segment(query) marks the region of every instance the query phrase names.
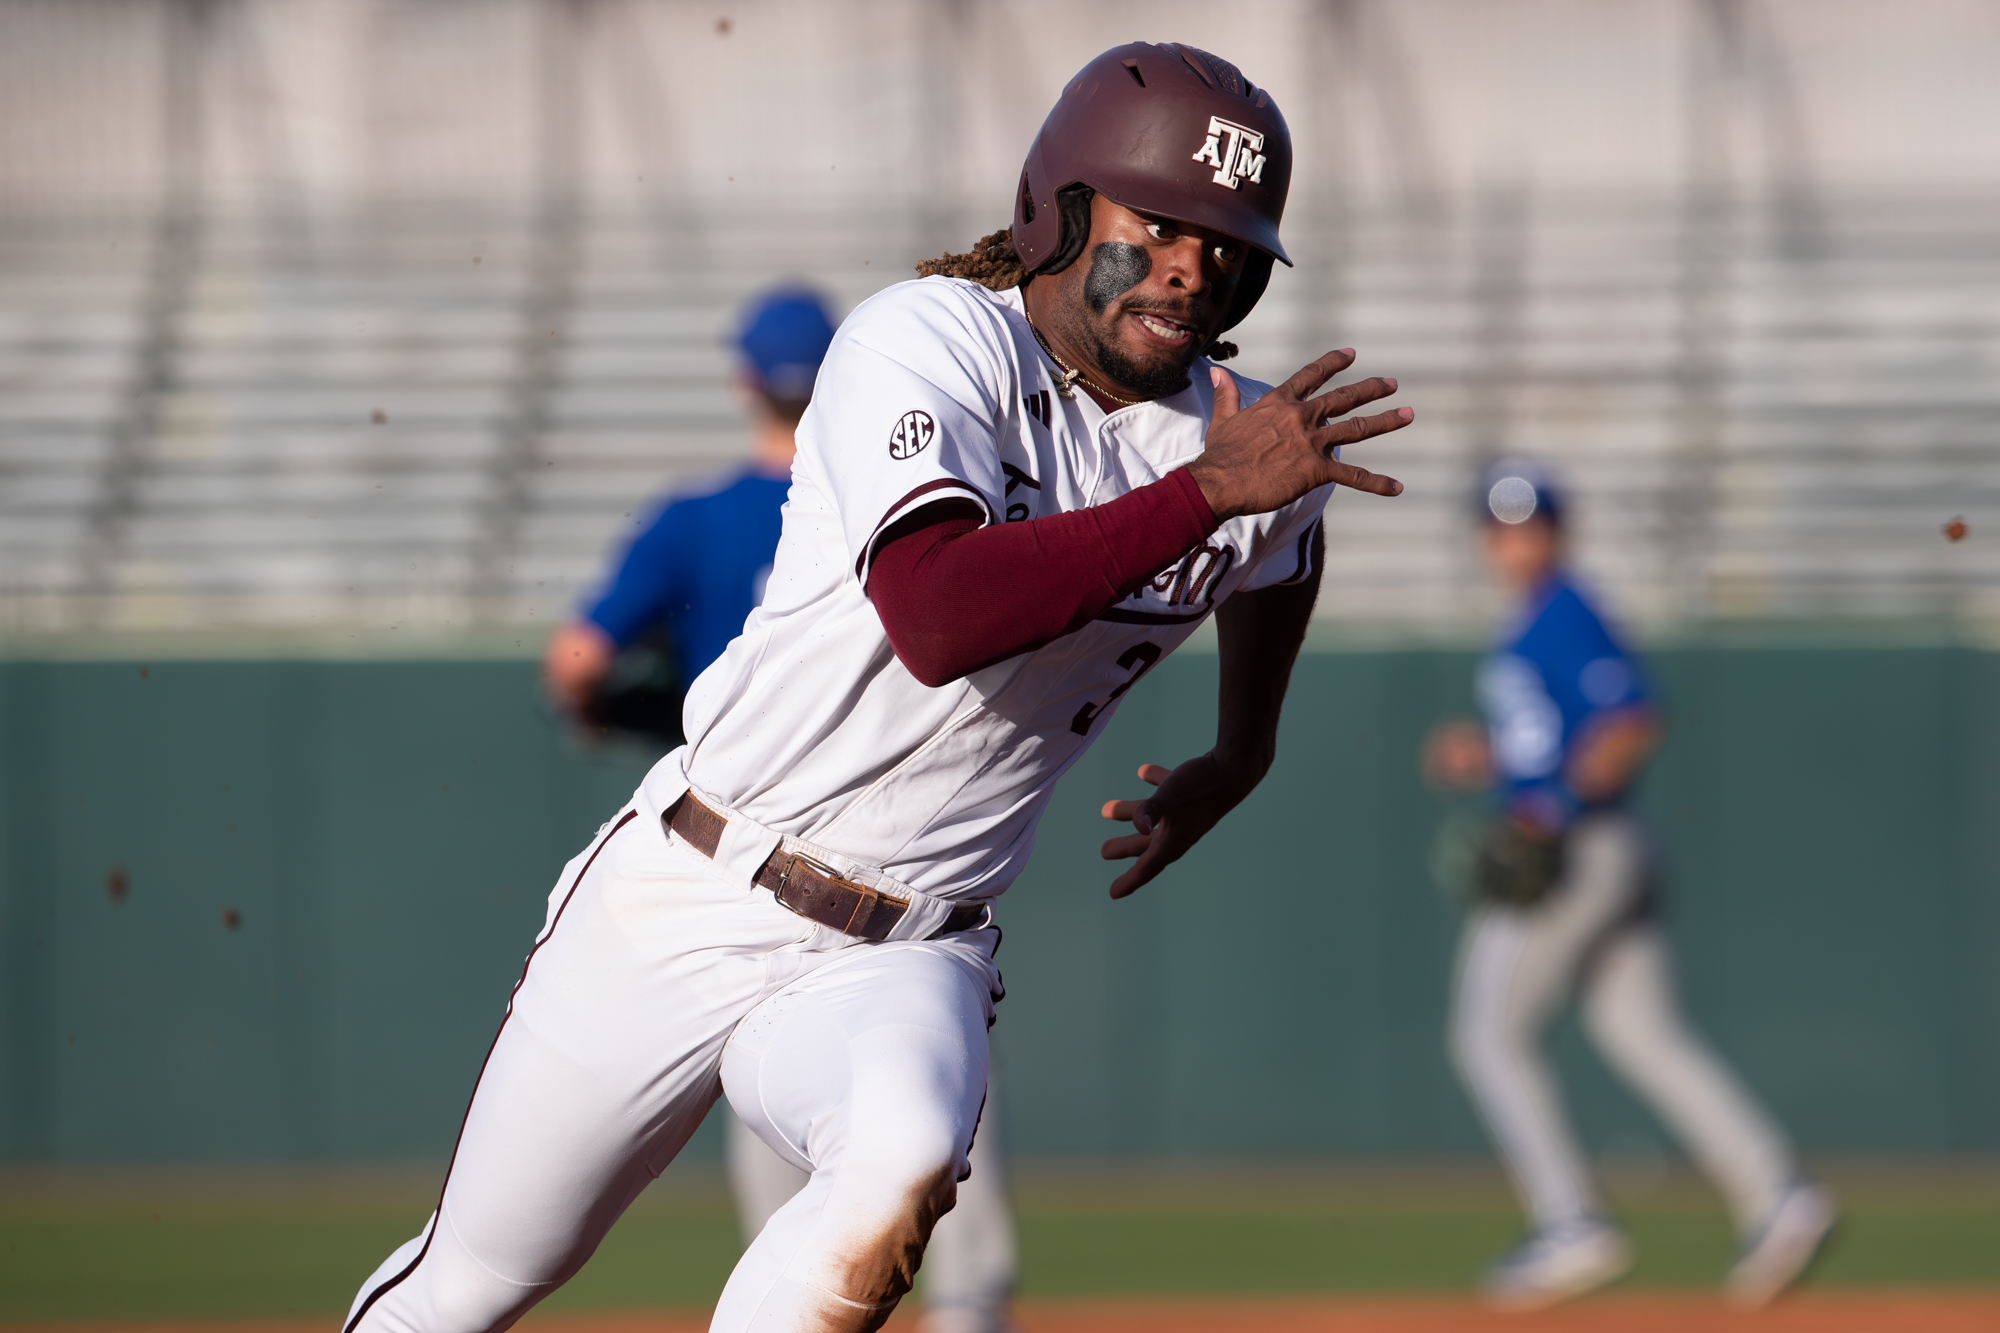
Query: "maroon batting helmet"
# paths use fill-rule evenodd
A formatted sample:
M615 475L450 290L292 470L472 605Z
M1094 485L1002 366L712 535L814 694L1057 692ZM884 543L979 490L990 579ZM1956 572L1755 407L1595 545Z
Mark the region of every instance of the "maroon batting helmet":
M1238 324L1262 296L1274 259L1291 264L1278 236L1290 180L1293 155L1287 125L1268 92L1250 84L1233 64L1187 45L1140 43L1110 49L1089 62L1067 85L1029 150L1017 196L1012 236L1016 252L1030 273L1047 265L1064 248L1057 192L1073 184L1087 185L1121 206L1224 233L1253 248L1222 328Z

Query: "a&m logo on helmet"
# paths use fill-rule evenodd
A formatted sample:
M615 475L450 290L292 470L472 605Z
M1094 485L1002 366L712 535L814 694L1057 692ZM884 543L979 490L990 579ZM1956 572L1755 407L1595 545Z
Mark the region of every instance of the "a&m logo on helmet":
M1267 160L1261 152L1265 142L1263 133L1212 114L1209 120L1206 141L1190 160L1197 162L1205 162L1216 167L1212 181L1233 190L1238 188L1240 179L1246 179L1261 185L1261 174Z

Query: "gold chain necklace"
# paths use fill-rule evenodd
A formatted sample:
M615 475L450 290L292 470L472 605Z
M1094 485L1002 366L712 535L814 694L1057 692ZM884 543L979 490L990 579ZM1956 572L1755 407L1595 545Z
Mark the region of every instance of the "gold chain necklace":
M1061 372L1056 388L1058 395L1065 399L1072 399L1074 395L1074 386L1081 381L1089 390L1123 406L1135 405L1149 400L1142 398L1127 398L1084 380L1084 372L1080 369L1073 368L1058 355L1040 332L1027 308L1025 296L1023 302L1023 311L1031 330L1041 348L1057 366Z

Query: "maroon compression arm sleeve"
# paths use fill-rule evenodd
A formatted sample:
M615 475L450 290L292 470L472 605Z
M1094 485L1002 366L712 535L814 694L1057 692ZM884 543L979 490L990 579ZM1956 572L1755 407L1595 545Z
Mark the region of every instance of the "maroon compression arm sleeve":
M1106 504L1025 522L983 526L973 518L945 519L898 537L877 549L866 587L897 656L919 681L934 688L1080 629L1203 540L1219 526L1195 480L1182 468Z

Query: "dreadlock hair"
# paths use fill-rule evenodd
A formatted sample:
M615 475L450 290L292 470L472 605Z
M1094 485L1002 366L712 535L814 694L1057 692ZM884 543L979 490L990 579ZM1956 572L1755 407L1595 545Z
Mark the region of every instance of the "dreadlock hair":
M1003 228L979 238L967 253L950 253L915 265L918 277L941 276L966 279L995 290L1007 290L1025 285L1034 275L1025 268L1013 246L1010 228ZM1075 184L1058 191L1057 205L1061 221L1060 244L1040 272L1052 275L1064 271L1080 257L1089 234L1091 202L1096 192L1089 185ZM1204 352L1213 361L1222 361L1239 354L1236 344L1216 339Z
M921 261L914 267L919 277L942 276L970 280L994 290L1007 290L1023 285L1029 277L1011 243L1011 228L1004 228L980 237L966 253L947 253L935 259Z

